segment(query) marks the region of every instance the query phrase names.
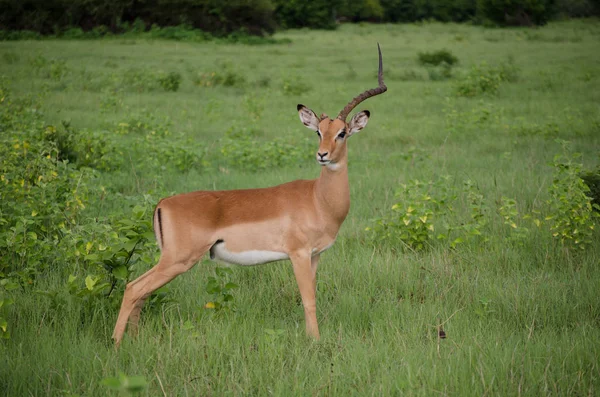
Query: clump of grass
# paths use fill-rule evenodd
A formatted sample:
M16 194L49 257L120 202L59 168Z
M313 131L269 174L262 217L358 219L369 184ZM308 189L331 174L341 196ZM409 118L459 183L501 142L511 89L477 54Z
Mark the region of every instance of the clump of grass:
M446 63L442 63L440 66L432 67L427 67L428 76L430 81L440 81L450 79L453 75L453 71L452 66Z
M180 73L176 72L171 72L159 75L158 80L161 87L166 91L172 91L174 92L178 90L181 83L182 77Z
M314 143L308 139L296 140L290 140L289 137L279 137L266 141L262 141L256 138L257 134L244 128L240 129L236 128L231 128L226 134L226 138L221 141L220 151L223 159L229 167L251 172L280 167L294 165L302 165L306 163L306 159L310 158L314 147Z
M438 51L428 52L420 52L418 55L418 60L421 65L439 66L443 64L446 64L450 66L453 66L458 63L458 58L454 55L448 50L443 49Z
M149 92L161 89L165 91L176 91L179 89L182 79L181 73L173 71L171 72L156 71L144 68L129 68L121 75L113 76L113 83L115 87L128 89L140 92Z
M496 95L502 82L513 82L517 80L519 71L511 57L507 62L492 66L484 62L473 66L467 74L457 82L455 89L456 96L472 97L484 94Z
M8 64L12 64L17 63L20 59L19 55L17 53L9 51L2 54L2 58L5 63Z
M247 80L244 74L237 70L228 61L220 64L216 70L207 72L195 72L192 76L192 80L195 85L201 87L214 87L218 86L233 87L241 87L245 86Z
M302 76L294 74L288 74L283 77L282 82L282 90L285 95L294 96L298 96L310 91L310 87Z

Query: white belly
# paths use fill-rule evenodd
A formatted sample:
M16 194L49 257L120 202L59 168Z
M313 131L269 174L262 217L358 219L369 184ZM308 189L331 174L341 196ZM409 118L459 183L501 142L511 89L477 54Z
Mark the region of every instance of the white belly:
M227 250L224 242L213 245L211 252L211 258L220 261L231 264L242 265L256 265L281 260L289 259L289 257L286 253L271 251L253 250L238 252L232 252Z

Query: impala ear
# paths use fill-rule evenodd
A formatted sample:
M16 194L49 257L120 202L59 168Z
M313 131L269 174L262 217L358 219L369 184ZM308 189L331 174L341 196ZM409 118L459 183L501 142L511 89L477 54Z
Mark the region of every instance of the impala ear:
M370 116L370 112L368 110L364 110L354 115L349 124L349 128L348 135L351 135L360 131L366 126Z
M313 111L301 104L298 104L297 107L299 114L300 119L305 126L310 129L314 131L318 131L319 119Z

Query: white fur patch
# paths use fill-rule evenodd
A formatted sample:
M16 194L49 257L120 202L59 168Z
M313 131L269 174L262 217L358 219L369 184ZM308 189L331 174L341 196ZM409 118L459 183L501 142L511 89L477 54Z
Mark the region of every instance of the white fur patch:
M331 162L327 164L326 167L331 170L334 171L338 170L340 167L341 166L337 163L331 163Z
M262 264L275 261L289 259L289 257L286 253L271 251L254 250L239 252L234 252L228 251L225 247L225 242L214 245L211 251L215 260L221 261L226 263L246 266Z

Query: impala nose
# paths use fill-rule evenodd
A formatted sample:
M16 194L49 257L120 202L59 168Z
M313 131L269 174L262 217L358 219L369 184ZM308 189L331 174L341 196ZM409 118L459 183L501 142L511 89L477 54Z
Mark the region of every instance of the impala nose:
M325 158L326 155L327 157L328 153L329 152L322 153L318 152L317 155L321 158L318 160L324 160Z

